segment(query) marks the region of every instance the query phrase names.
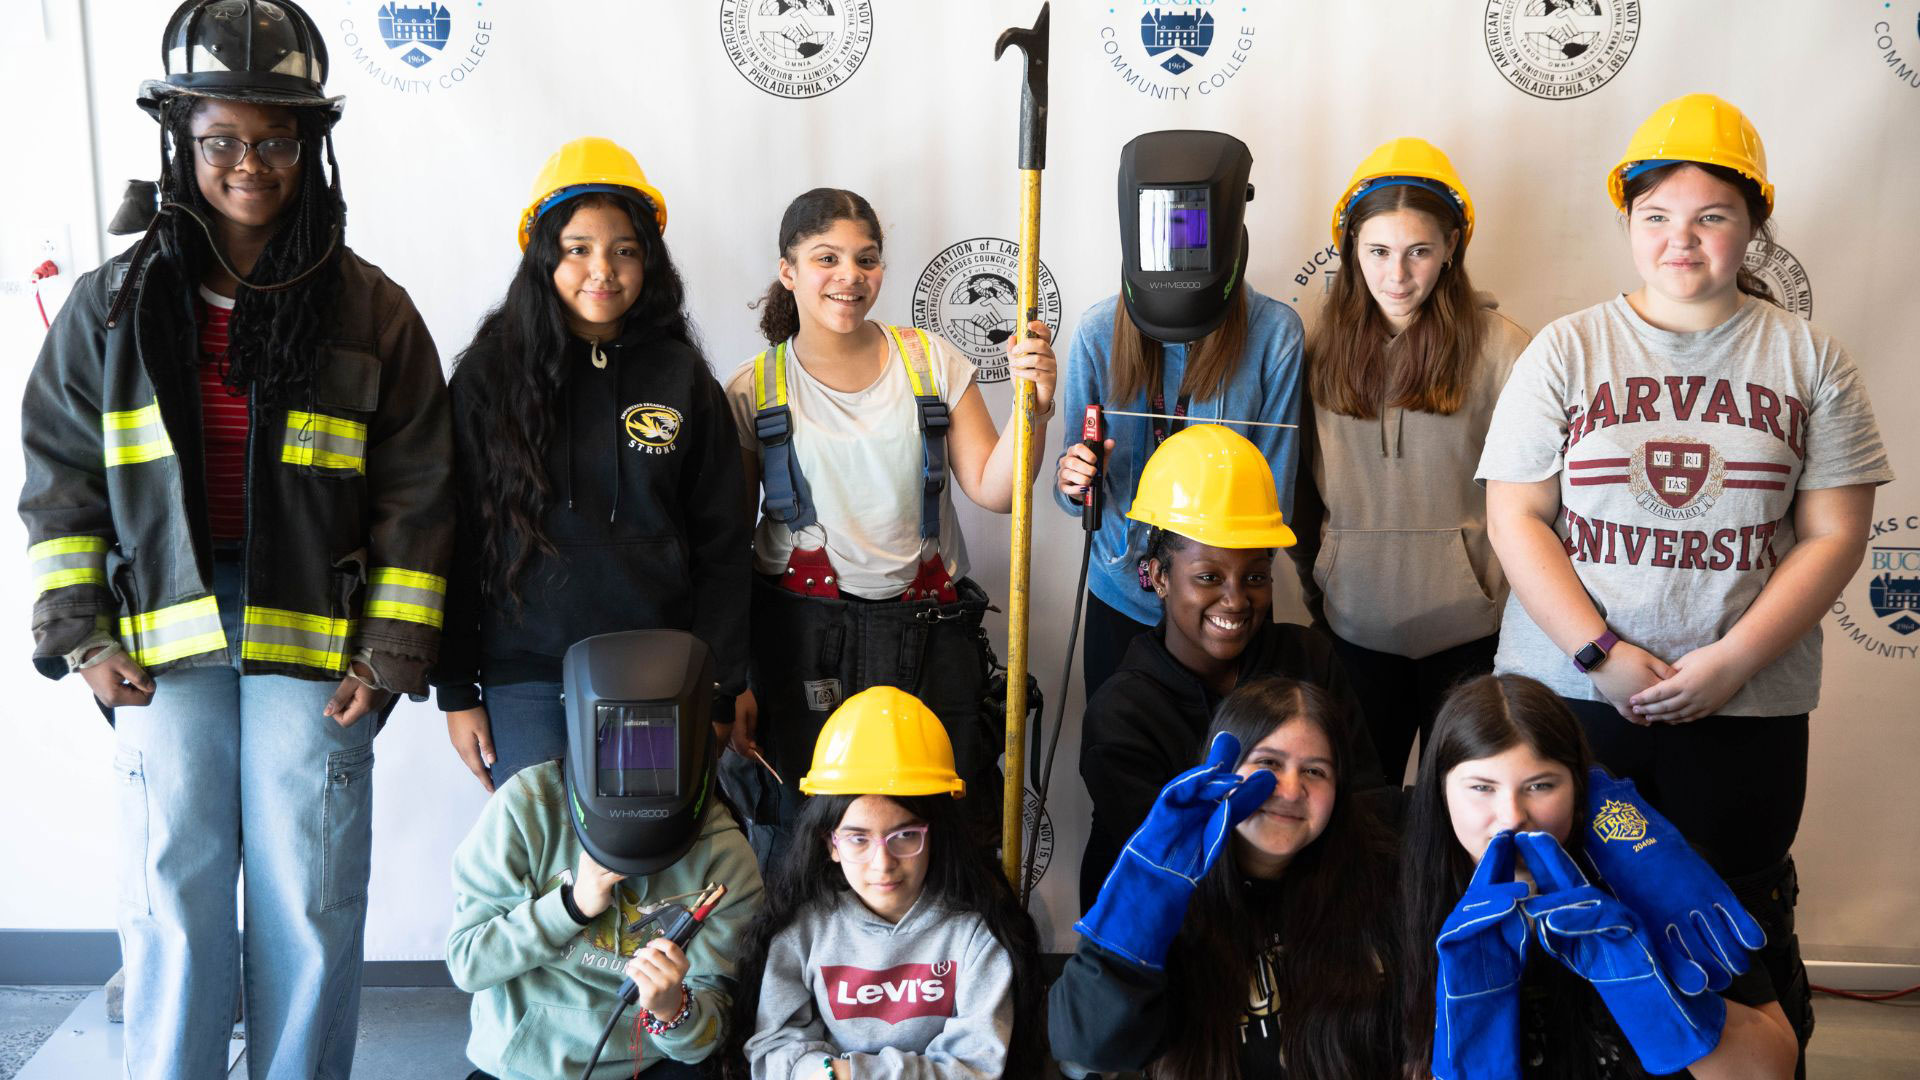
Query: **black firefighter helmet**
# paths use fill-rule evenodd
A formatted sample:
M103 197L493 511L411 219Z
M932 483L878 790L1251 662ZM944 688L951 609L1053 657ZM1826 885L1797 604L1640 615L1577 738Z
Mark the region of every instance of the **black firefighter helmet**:
M567 740L564 767L568 817L587 854L604 867L629 876L653 874L679 860L692 845L713 794L716 741L710 724L715 698L713 662L707 646L692 634L675 630L638 630L589 637L568 648L563 663Z
M175 94L292 107L318 107L337 120L343 97L326 95L323 86L329 68L325 42L310 16L291 0L187 0L176 9L166 25L163 41L164 77L143 82L138 103L158 120L162 101Z

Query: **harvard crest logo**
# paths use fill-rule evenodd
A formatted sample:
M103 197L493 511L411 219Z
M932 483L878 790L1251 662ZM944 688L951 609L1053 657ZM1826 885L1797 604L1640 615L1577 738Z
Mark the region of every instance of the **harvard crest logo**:
M1646 837L1648 821L1638 808L1629 803L1616 800L1606 800L1593 819L1591 827L1598 838L1605 843L1620 843L1637 844Z
M1710 509L1725 487L1726 463L1715 449L1706 443L1675 441L1650 441L1635 449L1629 467L1629 486L1639 504L1651 513L1668 520L1685 520L1701 516Z
M628 447L649 454L664 454L672 451L683 423L682 413L672 407L653 403L639 403L631 406L622 413L621 422Z

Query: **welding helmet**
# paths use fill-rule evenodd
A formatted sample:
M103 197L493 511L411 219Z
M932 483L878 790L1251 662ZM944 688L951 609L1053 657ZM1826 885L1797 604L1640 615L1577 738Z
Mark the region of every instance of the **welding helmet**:
M1119 223L1122 240L1122 297L1128 317L1146 336L1172 345L1197 342L1225 322L1236 291L1243 289L1249 246L1244 213L1255 189L1248 183L1253 156L1244 142L1223 133L1194 130L1169 130L1141 134L1122 148L1118 178Z
M715 737L710 723L715 701L714 666L707 646L692 634L675 630L639 630L590 637L570 646L563 660L564 704L568 729L564 765L568 819L589 856L605 868L630 876L653 874L679 860L692 845L714 792Z

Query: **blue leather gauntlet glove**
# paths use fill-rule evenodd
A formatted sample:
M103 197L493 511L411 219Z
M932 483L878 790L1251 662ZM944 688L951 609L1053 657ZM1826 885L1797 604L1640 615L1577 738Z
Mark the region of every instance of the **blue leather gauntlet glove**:
M1514 833L1502 831L1491 840L1463 897L1443 924L1435 943L1438 956L1432 1065L1434 1080L1509 1080L1520 1075L1519 985L1525 965L1527 925L1518 905L1528 892L1527 885L1513 881L1515 862Z
M1585 845L1594 865L1612 892L1641 918L1653 933L1655 951L1675 984L1685 994L1724 990L1734 976L1749 968L1748 951L1763 947L1766 934L1713 869L1691 849L1679 832L1641 797L1631 781L1614 778L1596 767L1589 773L1590 836Z
M1591 884L1550 834L1530 831L1517 839L1540 893L1524 902L1524 911L1535 919L1539 942L1546 951L1594 986L1648 1073L1664 1075L1682 1070L1717 1047L1725 1021L1725 1002L1715 993L1691 996L1680 993L1657 962L1643 925L1628 906Z
M1184 921L1187 905L1199 879L1215 864L1234 825L1256 810L1273 793L1275 777L1263 769L1244 779L1232 771L1240 755L1239 741L1224 731L1214 737L1205 763L1181 774L1163 788L1143 825L1134 833L1103 884L1094 906L1074 927L1081 935L1126 960L1157 970L1163 968L1166 953Z

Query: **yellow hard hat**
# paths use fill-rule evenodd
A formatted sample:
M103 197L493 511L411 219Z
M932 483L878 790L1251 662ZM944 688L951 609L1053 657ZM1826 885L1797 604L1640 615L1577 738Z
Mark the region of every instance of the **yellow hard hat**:
M654 207L657 227L663 235L668 217L663 195L650 184L635 157L624 148L607 138L583 137L567 143L549 157L534 182L528 206L519 218L518 233L520 248L525 251L534 222L545 209L568 196L583 193L578 189L601 190L627 187L645 197Z
M1378 188L1398 184L1412 184L1430 189L1451 199L1459 209L1463 220L1460 246L1464 248L1473 234L1475 218L1473 204L1468 191L1445 154L1426 140L1414 137L1403 137L1390 140L1375 148L1356 169L1347 187L1335 205L1332 216L1332 237L1335 245L1341 244L1346 213L1356 198Z
M1624 155L1608 173L1607 186L1612 202L1621 213L1628 212L1623 184L1640 166L1653 167L1670 162L1690 162L1728 167L1756 183L1770 212L1774 204L1774 188L1767 179L1765 150L1757 131L1738 108L1713 94L1697 93L1677 98L1659 107L1635 132Z
M1297 542L1294 533L1284 522L1270 465L1250 440L1222 425L1197 422L1167 438L1145 463L1128 517L1214 547L1237 549L1288 547Z
M876 686L847 698L826 721L816 742L811 768L798 782L801 792L808 795L866 795L909 796L948 793L959 798L966 788L956 772L950 739L938 716L911 694L891 686Z

